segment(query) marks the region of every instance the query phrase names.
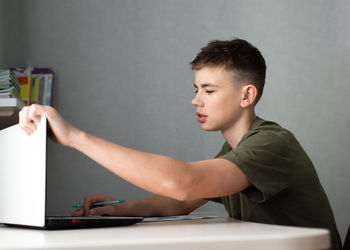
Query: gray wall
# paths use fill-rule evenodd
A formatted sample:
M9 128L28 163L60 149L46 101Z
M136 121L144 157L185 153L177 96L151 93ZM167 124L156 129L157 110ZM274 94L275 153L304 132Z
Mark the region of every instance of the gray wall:
M27 50L28 50L26 38L29 31L26 26L25 21L28 17L27 14L26 1L10 1L0 0L0 64L0 68L11 65L23 65L27 59Z
M5 32L4 33L5 22L4 11L5 5L3 1L0 1L0 68L3 64L4 66L4 53L3 55L4 47L4 41L3 37Z
M54 0L12 1L5 0L11 14L4 15L6 24L13 23L17 29L7 29L2 41L6 66L30 65L40 67L54 67L57 71L54 94L54 106L74 125L88 132L126 146L145 151L169 155L188 161L212 158L219 149L223 140L220 134L203 132L195 121L194 110L190 103L193 93L193 74L187 64L209 40L239 37L247 40L260 48L267 62L268 70L265 93L257 109L258 116L277 121L295 133L314 163L331 202L340 232L343 238L350 221L348 213L350 206L347 184L350 174L347 158L350 146L350 115L348 111L350 50L350 1L232 1L159 0L99 1L58 1ZM70 214L70 205L82 199L86 194L103 193L122 199L137 199L151 195L113 175L78 152L50 143L49 210L52 214ZM223 212L222 208L215 205L207 205L202 211ZM15 12L23 14L19 22L12 17ZM24 40L18 41L19 31L27 35Z

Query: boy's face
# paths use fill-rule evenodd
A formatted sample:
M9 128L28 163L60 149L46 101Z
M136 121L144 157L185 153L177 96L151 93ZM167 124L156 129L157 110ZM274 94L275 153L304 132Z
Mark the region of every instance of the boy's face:
M192 103L196 108L197 121L202 124L202 130L213 131L219 130L224 131L234 126L236 122L239 118L242 110L240 103L242 94L240 87L234 83L233 73L228 72L221 68L206 67L195 71L195 84L196 94L192 101Z

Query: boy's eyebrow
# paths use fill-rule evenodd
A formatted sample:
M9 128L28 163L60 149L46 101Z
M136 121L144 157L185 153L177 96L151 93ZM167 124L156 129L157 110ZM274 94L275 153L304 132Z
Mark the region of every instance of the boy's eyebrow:
M212 83L204 83L199 85L203 88L208 87L216 87L218 86ZM194 83L194 87L197 88L199 87L195 84L197 83Z

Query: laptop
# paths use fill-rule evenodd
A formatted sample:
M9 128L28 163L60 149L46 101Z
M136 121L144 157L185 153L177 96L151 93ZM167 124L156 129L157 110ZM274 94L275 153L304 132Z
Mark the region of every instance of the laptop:
M21 129L19 124L0 130L0 223L10 226L24 227L53 230L54 229L65 229L125 226L134 224L143 220L143 217L124 217L102 216L75 217L69 216L47 216L47 195L46 178L47 168L46 164L47 156L47 122L45 117L43 117L35 132L30 137Z

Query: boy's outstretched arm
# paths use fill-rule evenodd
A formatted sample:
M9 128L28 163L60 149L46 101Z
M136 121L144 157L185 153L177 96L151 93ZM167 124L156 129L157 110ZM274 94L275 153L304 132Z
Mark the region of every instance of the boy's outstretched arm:
M33 132L42 115L46 116L58 143L74 148L85 154L90 158L122 178L150 192L182 201L203 198L218 197L233 194L242 191L250 185L249 181L241 170L231 162L224 159L215 159L193 162L187 162L179 160L166 156L144 152L124 147L86 133L74 127L64 120L54 108L48 106L32 105L33 106L23 108L20 114L20 123L23 129L29 134Z

